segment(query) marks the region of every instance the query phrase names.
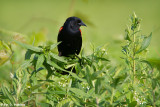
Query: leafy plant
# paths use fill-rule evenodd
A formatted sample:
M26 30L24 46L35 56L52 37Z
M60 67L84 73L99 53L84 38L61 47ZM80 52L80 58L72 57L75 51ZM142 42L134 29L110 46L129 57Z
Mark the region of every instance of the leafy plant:
M160 75L158 70L152 67L149 61L146 60L147 48L151 42L152 33L149 34L149 36L141 35L140 24L141 20L134 13L131 17L131 22L125 31L125 41L122 47L122 51L124 55L122 58L125 62L125 65L123 64L114 67L110 64L110 60L108 60L108 56L106 51L105 46L100 46L96 48L92 45L92 53L86 56L83 50L79 56L64 57L60 57L56 54L54 50L59 43L56 43L51 45L35 46L22 43L18 41L13 41L17 44L27 49L25 56L25 60L13 74L11 73L12 84L9 89L8 86L2 85L0 95L0 104L8 104L14 106L14 104L24 104L30 106L55 106L59 107L74 106L86 106L84 107L93 106L99 107L108 106L127 106L131 107L140 106L159 106L160 104L159 100L160 96ZM61 75L65 73L68 73L68 75Z

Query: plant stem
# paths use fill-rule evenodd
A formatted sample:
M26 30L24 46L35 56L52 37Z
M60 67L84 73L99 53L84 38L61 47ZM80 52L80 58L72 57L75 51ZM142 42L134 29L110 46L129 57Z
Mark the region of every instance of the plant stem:
M155 102L155 90L152 86L152 90L153 102L153 107L156 107ZM153 77L152 79L153 75L153 70L152 73L152 77L151 75L152 84L153 86Z
M152 90L153 102L153 107L156 107L155 102L155 92L152 88Z
M86 102L86 97L85 99L85 104ZM86 104L83 106L86 107Z
M135 61L135 38L136 40L135 35L133 30L133 35L134 33L133 38L133 85L135 81L135 64L136 66Z
M99 100L97 96L96 101L97 107L99 107Z
M114 92L114 88L112 88L112 94L110 102L111 106L113 102Z

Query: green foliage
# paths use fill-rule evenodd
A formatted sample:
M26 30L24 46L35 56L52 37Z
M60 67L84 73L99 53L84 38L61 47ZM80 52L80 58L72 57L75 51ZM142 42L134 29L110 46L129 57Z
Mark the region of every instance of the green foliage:
M2 65L7 61L9 60L12 55L13 51L12 50L11 44L9 43L7 43L1 40L0 43L0 65Z
M62 107L83 106L87 107L92 106L102 107L109 106L127 106L131 107L140 106L160 106L159 98L160 88L160 75L158 70L152 66L152 64L146 59L145 54L147 54L147 48L151 42L152 33L148 36L141 35L140 24L141 21L134 13L131 17L131 21L130 25L125 31L125 39L124 46L122 46L122 51L124 55L122 58L125 62L125 65L118 65L113 68L109 59L106 51L105 46L100 46L96 48L92 45L92 53L88 55L85 55L83 49L80 56L60 57L53 51L59 43L48 45L37 46L30 45L17 41L15 41L18 45L22 47L27 49L25 56L25 60L19 67L16 71L11 73L11 80L12 78L10 89L9 86L1 85L0 100L0 104L8 104L13 106L15 104L24 104L28 106L53 106ZM69 74L67 75L62 75L63 71ZM74 70L77 73L73 73Z
M151 40L152 34L152 32L149 36L144 38L142 43L141 46L141 48L135 53L137 54L141 52L146 49L149 45Z

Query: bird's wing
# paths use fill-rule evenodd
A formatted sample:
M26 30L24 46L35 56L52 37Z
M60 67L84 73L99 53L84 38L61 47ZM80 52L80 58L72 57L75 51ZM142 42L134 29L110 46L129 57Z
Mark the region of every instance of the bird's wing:
M82 45L82 37L80 36L77 41L77 46L76 44L77 48L75 49L77 49L76 54L78 55L80 53Z

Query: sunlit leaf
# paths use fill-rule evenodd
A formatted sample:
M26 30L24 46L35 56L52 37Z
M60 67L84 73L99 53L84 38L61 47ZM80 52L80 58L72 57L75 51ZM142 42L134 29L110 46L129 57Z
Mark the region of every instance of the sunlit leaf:
M58 46L61 42L57 42L59 43L52 44L50 47L50 51L51 50Z
M31 87L31 92L37 89L43 85L45 84L43 83L39 84L36 85Z
M70 88L70 92L71 91L75 94L77 95L85 98L85 97L89 97L89 95L83 91L79 89L75 88Z
M55 62L48 60L47 59L47 63L52 66L56 68L57 69L64 71L66 71L66 70L57 65Z
M98 71L96 72L95 72L91 75L92 79L93 80L97 78L100 74L104 72L105 71Z
M96 80L95 87L95 94L99 94L101 87L101 78L99 78Z
M81 81L86 82L86 80L77 76L75 73L69 72L73 77Z
M87 81L91 88L92 86L93 88L92 79L91 81L91 76L89 68L89 66L87 66L86 69L86 77Z
M36 70L38 70L42 65L45 59L43 54L40 54L38 57L38 59L36 65Z
M20 69L25 69L33 64L31 63L32 61L32 60L26 60L21 64Z
M25 44L18 41L15 41L16 43L23 47L27 49L29 49L36 52L42 52L42 49L38 47L33 47L35 46Z
M64 106L69 107L69 103L73 101L72 100L68 98L69 99L65 99L59 102L56 107L64 107L62 106L66 107Z
M41 107L51 107L52 105L48 103L39 103L37 104Z
M111 61L107 59L102 57L96 57L96 56L94 57L103 61Z
M59 61L66 63L68 62L64 59L64 58L59 56L55 54L50 52L51 57L58 60Z
M21 81L22 81L22 84L20 96L22 95L24 90L25 90L28 80L28 75L26 71L23 71L24 74Z
M150 62L146 60L141 60L142 63L146 63L152 70L153 68Z
M11 93L10 91L9 93L9 91L6 87L2 86L1 88L4 95L6 97L10 100L11 104L14 105L15 103L15 101Z
M150 35L148 37L144 38L143 43L142 41L141 48L135 53L137 54L141 52L146 49L149 45L152 37L152 33L150 33Z
M129 28L125 29L125 40L131 41L130 36L129 37L130 33Z

